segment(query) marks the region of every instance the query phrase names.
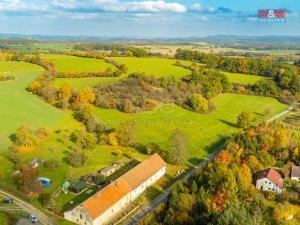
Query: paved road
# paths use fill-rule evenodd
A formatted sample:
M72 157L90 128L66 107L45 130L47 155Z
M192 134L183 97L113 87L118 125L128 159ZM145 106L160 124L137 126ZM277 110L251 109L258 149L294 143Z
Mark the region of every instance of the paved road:
M21 199L17 197L16 197L9 193L3 190L0 190L0 194L6 197L14 199L14 203L20 207L26 212L29 214L32 214L38 217L40 224L45 225L53 225L57 224L53 221L54 220L43 213L43 212L33 206Z
M218 153L225 145L224 143L223 145L214 151L209 157L204 160L194 168L186 173L186 174L171 186L168 188L148 205L143 208L142 208L132 215L130 219L126 221L123 225L134 225L138 223L141 220L150 212L156 208L159 204L166 201L171 190L173 186L179 182L183 181L189 177L194 175L196 170L202 167L203 167L209 162L214 159L214 158ZM290 112L293 108L292 106L287 109L275 115L265 122L269 123L277 119Z
M33 225L33 222L32 224L27 218L23 218L19 220L16 225ZM37 225L43 225L39 222L35 223L34 224Z

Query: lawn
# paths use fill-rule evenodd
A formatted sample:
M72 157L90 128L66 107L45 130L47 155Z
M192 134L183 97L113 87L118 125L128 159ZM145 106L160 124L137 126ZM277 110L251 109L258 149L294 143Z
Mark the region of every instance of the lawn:
M173 76L177 78L180 78L190 74L191 72L188 70L178 66L173 65L175 64L177 60L173 59L159 58L148 58L126 57L112 57L113 60L117 62L122 64L126 64L129 70L128 73L139 72L143 72L148 75L155 75L159 77L166 76ZM192 61L188 63L192 64Z
M230 83L236 83L248 85L252 85L256 83L256 82L260 80L265 79L264 77L252 75L248 75L236 73L222 72L221 73L225 74L228 78Z
M64 113L39 99L38 97L30 93L25 90L29 82L33 80L42 72L42 68L35 65L22 62L0 62L0 73L5 73L15 76L16 80L4 81L0 81L0 122L1 126L0 133L0 151L6 151L8 146L10 143L9 137L14 133L17 127L24 123L34 127L49 126L64 117Z
M109 110L99 108L95 109L95 113L99 119L111 127L118 127L119 124L126 121L132 121L134 125L137 142L145 144L151 142L157 142L163 149L167 149L169 136L176 128L180 128L184 132L188 138L187 142L190 162L194 162L204 157L221 143L219 143L220 138L231 134L237 130L236 125L236 117L243 111L250 112L253 119L253 125L264 119L264 111L268 109L275 114L287 108L287 106L278 102L277 100L270 98L254 96L227 94L223 94L213 99L213 103L216 107L216 111L206 115L202 115L191 112L174 105L163 105L152 111L136 114L126 114L116 110Z
M110 67L110 68L115 69L115 67L111 64L107 63L103 60L101 59L87 58L64 55L50 54L49 54L45 54L40 56L47 59L52 62L56 65L58 71L61 72L71 71L82 72L86 71L89 72L96 72L100 70L104 70Z

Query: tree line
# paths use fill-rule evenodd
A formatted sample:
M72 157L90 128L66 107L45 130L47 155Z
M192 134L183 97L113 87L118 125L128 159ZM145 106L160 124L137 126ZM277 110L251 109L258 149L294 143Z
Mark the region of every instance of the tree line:
M74 49L84 51L100 51L98 50L107 51L113 51L114 53L119 52L123 53L121 54L123 55L139 57L143 57L147 56L147 53L144 49L115 43L86 43L82 44L79 44L74 46Z
M264 76L267 78L256 82L254 85L234 85L234 91L241 92L248 94L254 94L263 96L276 98L282 102L288 104L292 104L300 100L300 68L295 65L284 63L275 62L270 60L249 58L236 58L220 56L212 54L208 54L195 51L178 49L176 53L176 59L192 60L205 64L203 69L210 70L217 70L229 72ZM188 68L179 62L178 61L176 65ZM189 66L189 69L193 70L197 67Z

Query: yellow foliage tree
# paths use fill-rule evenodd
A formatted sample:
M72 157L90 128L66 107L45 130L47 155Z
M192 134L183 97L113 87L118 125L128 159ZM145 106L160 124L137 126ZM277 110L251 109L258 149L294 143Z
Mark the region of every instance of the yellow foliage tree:
M95 100L95 95L91 89L85 88L83 89L78 90L78 91L75 98L74 103L77 104L86 104L93 103Z
M241 165L239 173L241 182L241 187L242 185L243 190L249 190L250 186L251 188L252 180L252 174L250 169L245 163Z
M108 141L109 145L113 146L117 146L118 144L117 133L116 132L112 132L108 134Z
M68 101L71 97L72 96L71 89L71 85L69 83L66 83L62 84L58 90L58 96L60 100L64 100Z

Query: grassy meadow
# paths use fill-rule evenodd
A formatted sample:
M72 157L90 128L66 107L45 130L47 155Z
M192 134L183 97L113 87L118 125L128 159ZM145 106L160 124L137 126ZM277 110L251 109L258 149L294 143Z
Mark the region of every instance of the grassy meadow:
M230 83L237 83L247 85L252 85L256 83L256 82L260 80L265 79L264 77L252 75L241 74L237 73L221 72L222 73L227 76Z
M20 124L25 123L33 127L48 126L56 122L64 117L64 113L39 99L38 97L26 91L26 88L29 82L33 80L42 72L42 68L35 65L22 62L0 62L0 73L4 73L12 75L16 78L15 80L3 81L0 82L0 122L1 126L0 131L0 152L6 150L6 149L10 143L9 137L14 133L16 129Z
M95 113L101 121L112 127L118 127L121 122L130 121L134 124L137 142L145 144L152 142L158 143L162 148L166 149L168 145L168 138L172 131L179 128L188 136L188 146L190 162L203 158L217 146L220 138L231 134L237 130L235 125L237 116L243 111L250 112L253 119L253 125L264 119L264 110L269 109L273 115L287 108L287 106L280 103L275 99L255 96L228 94L224 94L212 99L216 108L215 112L205 115L192 112L175 105L162 105L154 110L137 114L128 114L115 110L101 109L99 108L95 109Z
M139 72L143 72L147 75L154 75L159 77L166 76L173 76L177 78L180 78L190 74L191 73L189 70L173 65L175 64L177 60L173 59L159 58L148 58L126 57L112 57L113 60L119 63L127 65L128 69L129 69L128 73ZM188 63L192 64L192 61Z
M58 78L52 81L52 85L57 88L61 86L61 85L65 83L69 83L72 87L75 90L88 87L94 87L99 84L105 84L112 83L124 78L124 76L119 76L121 77L93 77L75 78Z
M86 71L89 72L95 72L109 68L115 69L115 67L111 64L105 62L104 60L100 59L87 58L71 56L67 55L49 54L44 54L46 55L41 55L42 57L47 59L55 64L59 72L65 72L69 71L82 72Z

